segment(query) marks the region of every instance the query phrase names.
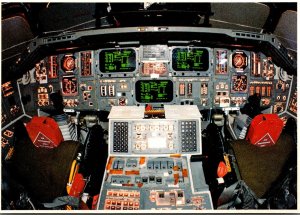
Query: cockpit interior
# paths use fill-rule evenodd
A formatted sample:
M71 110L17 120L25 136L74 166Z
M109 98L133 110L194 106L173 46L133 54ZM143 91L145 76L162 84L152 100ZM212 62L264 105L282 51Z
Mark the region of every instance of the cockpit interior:
M119 213L130 210L142 212L157 210L165 211L178 210L217 210L257 210L261 212L287 210L298 211L297 190L297 2L190 2L151 2L111 2L34 2L22 3L18 2L2 3L1 100L1 211L23 211L66 210L92 212L112 212Z

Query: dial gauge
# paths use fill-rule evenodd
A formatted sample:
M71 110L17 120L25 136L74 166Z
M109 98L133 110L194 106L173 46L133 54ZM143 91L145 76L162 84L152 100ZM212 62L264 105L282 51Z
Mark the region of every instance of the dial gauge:
M66 72L73 71L75 68L75 57L72 55L65 55L62 60L62 69Z
M237 69L237 71L243 71L247 66L247 55L243 52L237 52L233 54L232 63L233 67Z
M232 77L232 91L235 92L247 92L247 76L245 75L235 75L233 76Z
M62 94L65 96L74 96L78 94L78 86L77 88L78 83L76 77L72 76L65 76L64 78L63 76L62 83Z

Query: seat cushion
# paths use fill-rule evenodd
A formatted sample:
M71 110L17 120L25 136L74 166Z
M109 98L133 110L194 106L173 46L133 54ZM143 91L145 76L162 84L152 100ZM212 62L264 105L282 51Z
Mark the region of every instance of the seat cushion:
M251 144L244 140L240 140L232 142L232 146L235 155L240 173L242 178L246 183L254 192L260 199L263 195L271 188L272 183L274 183L279 176L283 170L285 165L292 153L296 150L296 146L290 136L284 133L283 132L275 145L268 147L258 147Z
M19 138L19 140L15 146L15 152L12 159L11 170L12 174L18 179L20 183L24 185L26 190L30 193L31 197L40 201L41 202L49 202L58 196L66 195L66 186L69 175L72 162L76 157L80 144L75 141L64 141L57 147L52 149L42 148L38 148L33 145L28 136L23 138Z

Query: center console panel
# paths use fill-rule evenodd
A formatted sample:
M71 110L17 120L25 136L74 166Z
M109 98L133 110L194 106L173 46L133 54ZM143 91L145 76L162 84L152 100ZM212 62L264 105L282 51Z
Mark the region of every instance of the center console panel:
M202 162L191 162L191 155L201 155L202 148L201 139L201 125L200 120L201 116L196 105L189 106L184 110L183 106L173 105L165 105L164 109L154 110L149 111L163 113L158 118L145 118L145 107L141 106L128 107L113 107L109 116L109 154L98 203L98 209L111 210L125 210L156 209L161 210L184 209L213 209L210 192L206 183L202 166ZM181 113L186 110L186 115Z

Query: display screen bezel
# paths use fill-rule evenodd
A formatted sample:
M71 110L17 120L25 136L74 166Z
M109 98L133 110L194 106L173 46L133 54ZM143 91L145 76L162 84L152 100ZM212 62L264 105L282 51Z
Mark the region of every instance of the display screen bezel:
M198 47L192 48L180 47L176 47L172 49L171 57L172 55L172 64L171 66L173 71L180 72L204 72L208 71L210 66L209 63L210 54L208 49L206 48ZM175 56L177 52L177 50L180 50L188 53L191 52L199 51L203 51L204 53L202 58L205 57L199 62L203 62L206 63L202 67L198 69L194 67L190 67L185 69L179 68L178 67L176 64L178 63L177 57ZM188 62L185 63L189 64Z
M100 50L99 55L99 71L102 73L106 74L111 73L111 74L122 73L132 73L136 71L138 66L137 63L137 53L135 49L133 48L124 48L122 49L104 49ZM120 66L114 70L108 70L105 68L105 64L106 64L104 59L105 57L105 53L110 52L112 53L118 51L123 52L128 50L132 51L130 56L129 57L130 64L135 64L125 69L123 69ZM117 61L113 61L112 64L116 64Z
M135 84L135 98L138 103L169 103L173 101L174 93L174 82L168 79L164 79L162 80L138 80ZM149 92L148 91L149 95L154 96L153 98L149 99L143 99L142 96L143 96L141 90L140 90L142 82L143 83L147 83L145 82L151 83L151 82L155 83L167 82L166 90L165 95L166 93L166 97L162 98L159 98L158 93L154 90Z

